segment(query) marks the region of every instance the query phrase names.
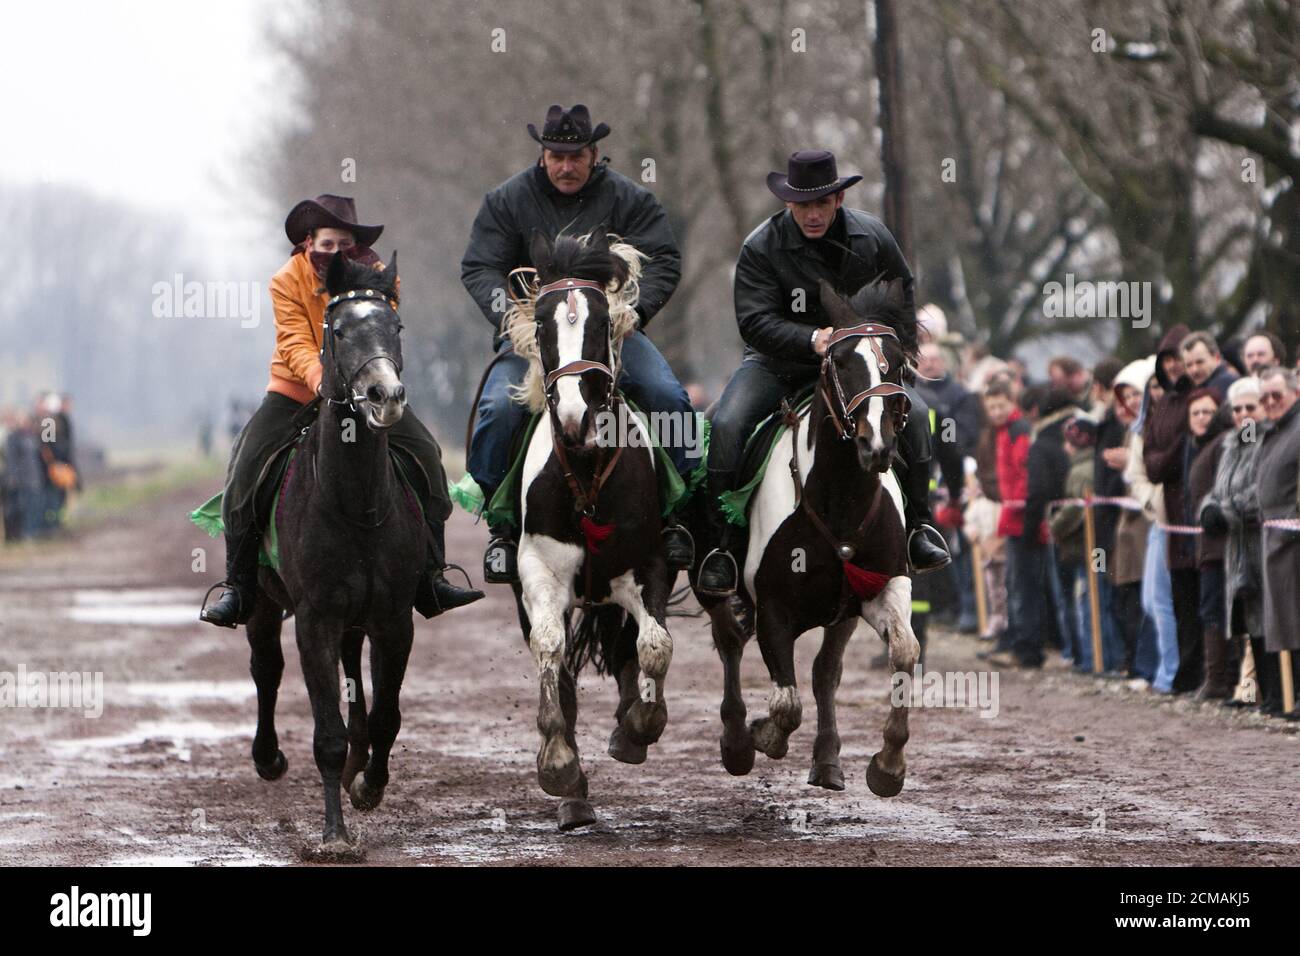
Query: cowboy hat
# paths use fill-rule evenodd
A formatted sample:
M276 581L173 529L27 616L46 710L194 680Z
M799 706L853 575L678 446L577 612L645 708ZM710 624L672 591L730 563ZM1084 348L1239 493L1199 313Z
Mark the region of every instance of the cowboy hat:
M783 201L796 202L807 202L847 188L862 180L862 176L856 175L840 178L837 174L836 161L832 152L824 150L804 150L795 152L788 158L788 173L770 172L767 177L767 185L770 191Z
M360 246L369 247L378 239L384 228L383 224L371 226L362 225L357 222L355 203L352 198L323 193L312 200L304 200L295 205L285 220L285 232L290 242L295 246L303 242L311 231L318 228L335 228L351 232Z
M533 123L526 124L532 138L554 152L563 153L577 152L605 137L610 131L609 126L602 121L593 130L588 109L584 104L577 104L567 111L557 104L550 106L540 135Z

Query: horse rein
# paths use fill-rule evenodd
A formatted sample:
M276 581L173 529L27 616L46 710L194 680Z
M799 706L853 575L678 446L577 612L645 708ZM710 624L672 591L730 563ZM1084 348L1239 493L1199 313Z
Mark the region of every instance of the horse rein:
M601 489L612 472L622 454L623 446L619 444L610 459L594 475L590 488L584 489L573 470L557 429L552 427L553 448L574 499L575 510L590 519L594 517L598 497ZM560 379L595 371L605 375L608 385L602 408L613 410L616 405L615 383L617 374L613 366L614 349L611 329L608 346L611 364L585 359L575 360L545 374L544 390L549 413L554 417L555 409L552 389ZM597 281L573 278L563 278L537 288L536 301L549 294L562 292L566 294L566 321L575 325L578 319L577 301L578 289L595 292L608 301L605 287ZM541 323L537 322L537 329L540 334Z
M890 367L878 340L886 336L898 339L896 332L887 326L874 323L864 323L856 326L833 331L828 342L818 387L827 409L827 413L842 440L854 438L855 423L853 415L857 408L870 397L902 395L904 404L901 417L904 424L910 403L903 386L894 383L882 382L857 393L847 401L831 355L833 346L850 339L868 338L881 375L887 374ZM802 509L821 536L831 545L841 560L848 562L855 556L858 546L853 542L860 540L877 514L883 500L883 484L878 482L862 522L846 541L837 538L808 502L803 492L803 483L799 462L800 416L783 400L782 421L792 430L792 456L790 466L796 505ZM836 404L827 388L827 378L832 383L841 411L837 413Z

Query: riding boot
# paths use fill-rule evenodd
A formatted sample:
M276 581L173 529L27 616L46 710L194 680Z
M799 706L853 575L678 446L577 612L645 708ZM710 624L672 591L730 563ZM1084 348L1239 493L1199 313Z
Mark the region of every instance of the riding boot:
M239 536L226 535L226 579L213 587L224 587L225 591L217 601L200 609L200 620L222 627L234 628L239 625L246 624L253 610L257 594L258 557L260 534L255 528L250 527Z
M930 478L929 459L911 461L906 457L911 451L908 442L903 441L899 443L900 452L904 455L905 470L900 476L904 484L905 500L904 516L908 538L908 556L914 573L919 575L941 569L950 563L952 559L942 534L933 526L929 500L930 490Z
M1228 650L1221 627L1215 625L1205 626L1203 633L1203 642L1205 658L1205 678L1195 696L1195 700L1220 700L1230 698L1233 692L1235 679L1227 652Z
M517 533L511 525L501 522L493 523L489 522L490 539L484 555L483 564L483 575L486 583L510 584L518 583L517 558ZM481 485L484 503L491 502L496 494L497 488Z
M661 532L666 562L670 570L678 571L692 569L695 559L695 547L694 540L688 529L677 520L676 516L670 515L666 520Z
M706 486L707 503L705 509L706 556L700 566L696 586L700 593L714 597L726 597L736 592L738 576L738 569L733 553L740 542L741 529L727 520L719 504L719 495L730 489L731 478L730 474L708 471Z
M445 568L454 567L465 575L467 585L471 584L468 575L460 566L446 564L445 556L445 522L431 519L428 524L431 533L428 550L428 561L416 590L414 608L427 619L442 613L474 602L484 597L483 591L471 587L460 588L447 581L444 574Z

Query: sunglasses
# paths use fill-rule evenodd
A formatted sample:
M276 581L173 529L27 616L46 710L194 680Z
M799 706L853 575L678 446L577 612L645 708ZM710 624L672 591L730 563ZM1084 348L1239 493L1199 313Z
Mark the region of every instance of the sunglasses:
M1282 402L1285 397L1285 393L1281 391L1270 391L1261 393L1260 399L1263 404L1270 404L1273 402Z
M1235 413L1252 412L1256 410L1257 404L1252 404L1246 405L1233 405L1231 410Z

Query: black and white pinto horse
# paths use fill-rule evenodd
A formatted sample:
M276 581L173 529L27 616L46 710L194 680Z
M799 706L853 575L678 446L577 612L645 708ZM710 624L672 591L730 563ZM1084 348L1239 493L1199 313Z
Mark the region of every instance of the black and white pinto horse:
M713 638L724 667L721 750L723 766L735 776L749 773L758 749L776 760L787 754L789 736L801 724L802 708L794 672L794 643L802 633L820 625L825 636L812 668L818 722L809 783L833 790L844 790L834 697L840 681L845 646L861 621L887 642L892 672L911 675L920 651L911 624L911 591L901 489L889 468L910 403L901 384L917 354L916 317L904 308L902 283L866 285L848 303L823 281L820 298L834 328L811 405L801 416L786 411L787 430L779 438L762 481L751 502L747 552L737 598L752 609L758 642L774 685L766 716L747 724L740 679L741 655L748 638L726 601L696 594L711 616ZM905 699L902 706L893 706L885 724L883 749L873 756L866 775L869 788L880 797L897 795L904 783L908 716Z
M640 252L619 244L613 250L600 230L587 239L533 237L530 250L538 281L532 308L516 314L508 324L517 350L531 359L523 396L542 415L526 449L521 482L521 535L518 547L519 582L515 588L521 625L538 667L540 700L537 724L542 738L537 760L539 786L547 793L563 799L557 811L561 830L595 822L575 735L577 674L587 659L617 678L620 696L608 752L621 762L643 763L648 745L658 741L668 721L663 689L672 654L672 640L664 624L671 580L661 545L661 524L653 448L637 417L626 413L616 387L620 338L631 330L632 305L625 285L639 268ZM603 429L601 416L617 416L639 430L639 438L627 441L618 429ZM573 627L573 611L582 608L581 623Z
M388 758L400 726L399 696L413 640L412 606L427 547L427 527L414 498L402 485L389 458L387 431L401 419L407 401L402 383L401 324L392 304L397 300L396 256L382 272L347 260L339 253L332 261L324 281L331 298L326 312L320 409L285 477L276 517L281 570L260 569L258 600L246 627L258 700L258 722L251 755L260 776L271 781L283 775L288 763L278 747L274 716L283 663L280 641L282 610L295 614L297 643L314 719L313 751L324 790L324 829L320 847L308 849L311 858L354 861L362 852L350 839L342 814L341 790L346 788L357 810L377 808L389 779ZM368 717L361 679L362 641L369 636L373 703ZM346 727L340 713L339 661L351 683Z

